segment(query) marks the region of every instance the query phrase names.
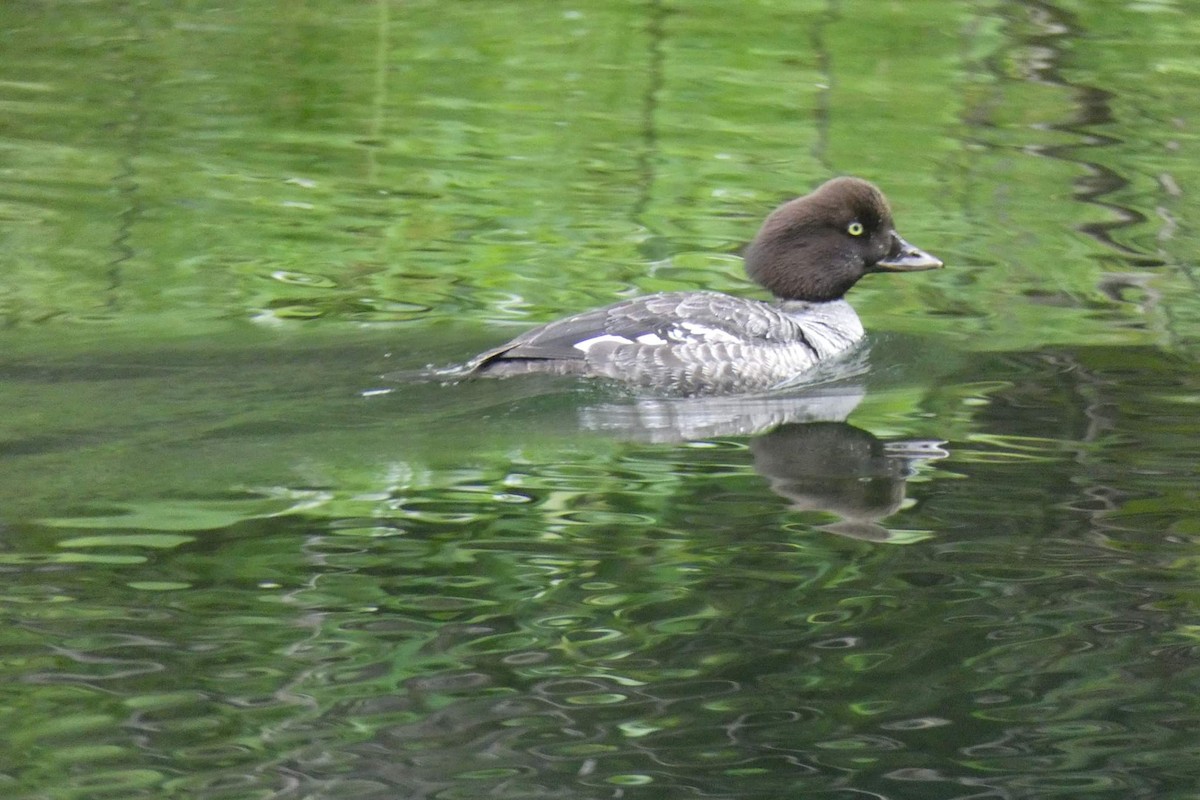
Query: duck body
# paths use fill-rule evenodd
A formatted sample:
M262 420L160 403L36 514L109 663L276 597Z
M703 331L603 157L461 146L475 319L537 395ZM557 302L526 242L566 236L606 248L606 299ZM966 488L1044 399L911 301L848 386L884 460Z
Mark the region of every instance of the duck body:
M843 298L850 287L868 272L905 272L939 268L943 263L904 241L895 231L887 201L875 186L857 178L839 178L779 207L767 219L744 255L748 275L776 296L771 303L708 291L662 293L629 299L542 325L475 357L465 365L470 374L501 376L535 373L565 374L604 378L681 393L760 391L794 383L818 366L854 348L865 335L856 311Z
M661 293L628 300L542 325L493 350L480 354L467 365L470 370L500 376L534 373L569 374L605 378L682 393L767 390L783 384L857 345L865 334L855 310L844 300L815 303L800 301L766 302L707 291Z

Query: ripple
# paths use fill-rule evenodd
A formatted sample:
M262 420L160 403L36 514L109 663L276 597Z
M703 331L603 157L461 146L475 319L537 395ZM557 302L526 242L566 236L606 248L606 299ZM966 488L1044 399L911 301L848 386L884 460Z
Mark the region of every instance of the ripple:
M557 522L561 522L574 525L593 526L601 525L608 526L651 526L656 524L657 520L651 515L626 512L620 512L605 510L592 510L586 509L554 513L550 518Z
M463 656L489 654L507 654L505 658L525 658L536 659L534 648L543 643L542 637L534 633L522 631L492 635L481 636L456 646L453 650ZM530 651L523 654L519 651Z
M924 717L918 718L903 720L882 724L880 727L886 730L922 730L940 727L952 724L951 720L940 717Z
M499 602L489 599L447 595L403 595L390 598L385 605L392 609L416 610L430 612L454 612L496 607Z
M573 695L562 698L565 703L576 706L607 705L618 703L623 703L630 699L628 695L612 692L608 693L592 693L577 695Z
M815 746L822 749L873 752L884 752L904 749L903 743L895 739L880 736L864 735L857 735L852 737L816 742Z
M310 273L287 270L275 270L270 273L271 278L283 284L313 288L336 288L337 281L331 277Z
M96 797L106 795L119 795L130 792L138 792L162 786L166 779L165 774L156 770L132 768L134 769L95 769L76 777L72 783L73 787L84 796Z
M1129 790L1134 787L1124 776L1093 772L1067 772L1058 774L1030 775L1014 778L1005 782L1009 787L1038 792L1039 797L1061 794L1074 798L1079 797L1084 793L1118 790Z
M62 540L58 543L58 547L69 548L83 548L120 546L133 547L143 547L159 549L169 549L194 541L196 537L164 534L129 534L115 535L80 537Z

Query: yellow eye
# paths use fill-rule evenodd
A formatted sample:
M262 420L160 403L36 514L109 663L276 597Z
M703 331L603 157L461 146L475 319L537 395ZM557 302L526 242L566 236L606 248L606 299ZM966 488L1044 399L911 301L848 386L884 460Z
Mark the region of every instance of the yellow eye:
M849 224L847 228L848 233L853 236L861 236L865 230L863 226L859 221L854 221Z

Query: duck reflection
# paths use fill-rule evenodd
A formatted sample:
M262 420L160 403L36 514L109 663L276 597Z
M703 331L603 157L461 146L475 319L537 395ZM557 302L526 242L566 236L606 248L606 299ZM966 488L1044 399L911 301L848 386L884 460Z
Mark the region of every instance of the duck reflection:
M859 384L845 382L792 394L721 398L639 399L626 404L605 404L581 409L581 421L585 427L658 443L691 441L717 436L752 436L749 445L755 470L767 480L771 489L797 510L829 512L840 519L819 528L833 534L871 541L894 541L900 538L880 522L905 506L906 483L921 462L948 456L937 440L883 441L871 433L844 421L864 397L865 389Z
M918 462L947 455L935 441L884 442L869 432L844 422L816 422L804 424L787 423L752 440L749 445L756 470L767 479L772 490L789 501L793 509L826 511L840 517L839 521L819 527L825 531L853 538L874 541L889 541L894 536L880 521L900 510L904 504L907 479L914 474Z
M626 438L653 443L679 443L717 437L759 435L785 424L844 421L866 395L861 384L843 383L780 394L671 398L639 398L623 403L606 403L582 408L579 413L582 427Z

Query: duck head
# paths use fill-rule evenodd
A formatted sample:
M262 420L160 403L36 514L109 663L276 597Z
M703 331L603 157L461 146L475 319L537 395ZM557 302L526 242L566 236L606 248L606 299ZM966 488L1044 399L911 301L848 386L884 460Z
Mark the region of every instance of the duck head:
M906 242L896 231L888 202L881 191L868 181L851 177L841 177L828 181L811 193L783 204L770 214L745 252L745 266L748 276L781 299L819 302L839 299L863 276L872 272L910 272L941 268L944 262Z

